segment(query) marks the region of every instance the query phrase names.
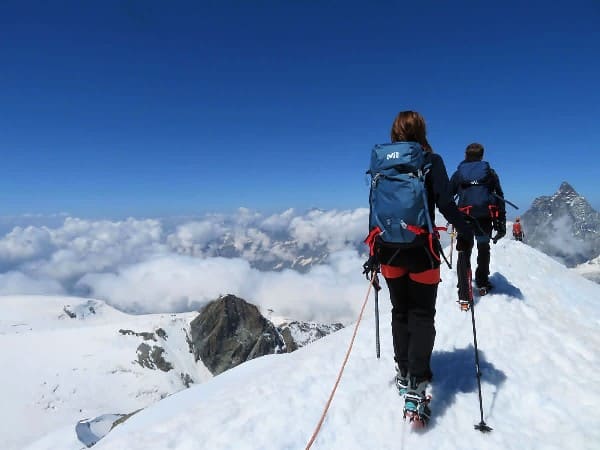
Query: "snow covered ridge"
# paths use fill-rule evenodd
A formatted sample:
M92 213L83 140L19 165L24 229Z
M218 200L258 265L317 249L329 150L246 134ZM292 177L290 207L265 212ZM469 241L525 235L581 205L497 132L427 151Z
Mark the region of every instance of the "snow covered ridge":
M375 449L424 448L472 450L539 449L597 449L600 436L599 390L600 336L600 286L585 279L544 254L524 244L506 239L492 247L491 280L496 288L487 296L476 299L475 312L482 378L483 418L494 430L486 435L472 429L479 420L478 388L475 375L471 314L461 312L456 303L456 273L443 266L437 305L437 337L433 356L432 419L425 433L414 433L402 420L402 403L393 384L394 368L387 290L380 291L381 360L375 358L375 335L372 303L368 306L345 371L313 449ZM304 449L316 426L332 388L352 334L352 327L347 327L293 353L275 354L251 360L204 382L170 396L133 415L94 446L98 450L198 449ZM28 448L32 450L81 449L72 424L55 423L54 430Z
M132 414L172 394L195 384L201 384L215 376L198 355L202 349L194 339L194 322L204 316L197 312L177 314L131 315L116 310L99 300L69 297L31 296L0 296L0 349L6 369L0 373L0 381L6 388L3 397L2 430L0 434L0 447L4 450L19 449L57 428L66 427L79 445L92 445L110 431L115 424L125 420ZM291 337L285 341L291 351L304 345L310 339ZM245 355L237 364L262 355L260 347L248 342L254 353ZM219 355L209 349L203 354L211 360L227 360L228 354ZM244 332L251 342L252 331L236 329L238 337ZM230 357L222 371L234 366ZM253 320L265 320L254 306L257 313ZM330 331L331 326L323 326L322 336ZM229 324L228 317L213 317ZM271 325L279 337L283 331ZM321 326L315 324L304 324L308 328ZM235 348L239 356L242 344Z

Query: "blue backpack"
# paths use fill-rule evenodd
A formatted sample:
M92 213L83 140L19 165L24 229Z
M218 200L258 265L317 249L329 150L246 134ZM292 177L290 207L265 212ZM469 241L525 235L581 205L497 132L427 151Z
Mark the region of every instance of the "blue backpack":
M483 218L494 217L497 210L497 199L492 190L493 177L489 163L485 161L463 161L458 167L457 172L459 176L458 195L458 206L460 210L475 218Z
M420 144L413 142L396 142L398 143L374 145L371 155L370 167L367 172L371 177L369 202L370 206L369 227L371 231L377 227L381 230L378 238L385 243L397 244L398 247L422 245L423 240L418 238L432 233L432 225L428 207L425 177L430 167L430 163L426 163L424 151Z

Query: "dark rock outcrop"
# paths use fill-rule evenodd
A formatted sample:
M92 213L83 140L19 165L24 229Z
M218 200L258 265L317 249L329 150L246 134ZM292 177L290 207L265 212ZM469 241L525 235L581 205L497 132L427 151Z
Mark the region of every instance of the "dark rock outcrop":
M76 313L75 313L69 309L69 305L63 307L63 311L66 313L69 318L73 318L72 319L77 317Z
M94 300L90 300L84 304L76 305L75 306L67 305L63 306L63 311L66 315L68 317L72 319L84 319L89 316L96 314L95 303L98 303Z
M194 382L193 378L187 373L182 373L184 372L180 373L180 377L183 384L186 388L189 388Z
M288 351L288 352L292 352L298 349L299 348L295 341L290 328L288 327L282 327L284 328L280 328L282 339L283 339L285 344Z
M137 362L143 367L151 369L156 369L167 372L173 369L173 365L163 357L164 350L163 348L155 345L151 347L145 343L141 343L137 349Z
M154 333L150 332L136 332L132 330L126 329L119 329L119 333L123 335L128 335L142 337L144 341L145 340L148 340L157 341L156 337L155 337Z
M206 305L191 323L190 341L196 360L201 360L214 375L221 373L244 362L266 354L282 353L287 351L284 341L276 327L261 314L257 307L233 295L226 295Z

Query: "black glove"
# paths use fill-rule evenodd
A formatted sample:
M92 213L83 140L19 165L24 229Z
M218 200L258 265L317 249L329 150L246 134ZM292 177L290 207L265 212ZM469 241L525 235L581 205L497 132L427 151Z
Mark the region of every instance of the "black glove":
M379 272L380 270L380 264L376 255L371 255L367 261L363 264L363 273L369 281L373 272Z
M498 240L499 240L506 235L506 221L501 219L498 219L494 221L493 225L496 232L492 239L493 243L496 244Z
M457 243L456 244L456 250L459 251L468 251L472 249L474 244L474 237L472 233L469 234L459 233L456 238Z

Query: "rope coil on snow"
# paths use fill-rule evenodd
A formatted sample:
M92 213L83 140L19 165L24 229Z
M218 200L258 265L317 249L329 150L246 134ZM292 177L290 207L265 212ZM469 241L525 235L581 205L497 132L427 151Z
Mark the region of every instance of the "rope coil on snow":
M354 343L359 325L362 319L365 308L368 301L371 289L376 278L376 272L373 272L365 298L355 326L351 340L341 367L334 385L319 421L305 449L305 450L309 450L316 439L323 423L336 391L350 354Z

